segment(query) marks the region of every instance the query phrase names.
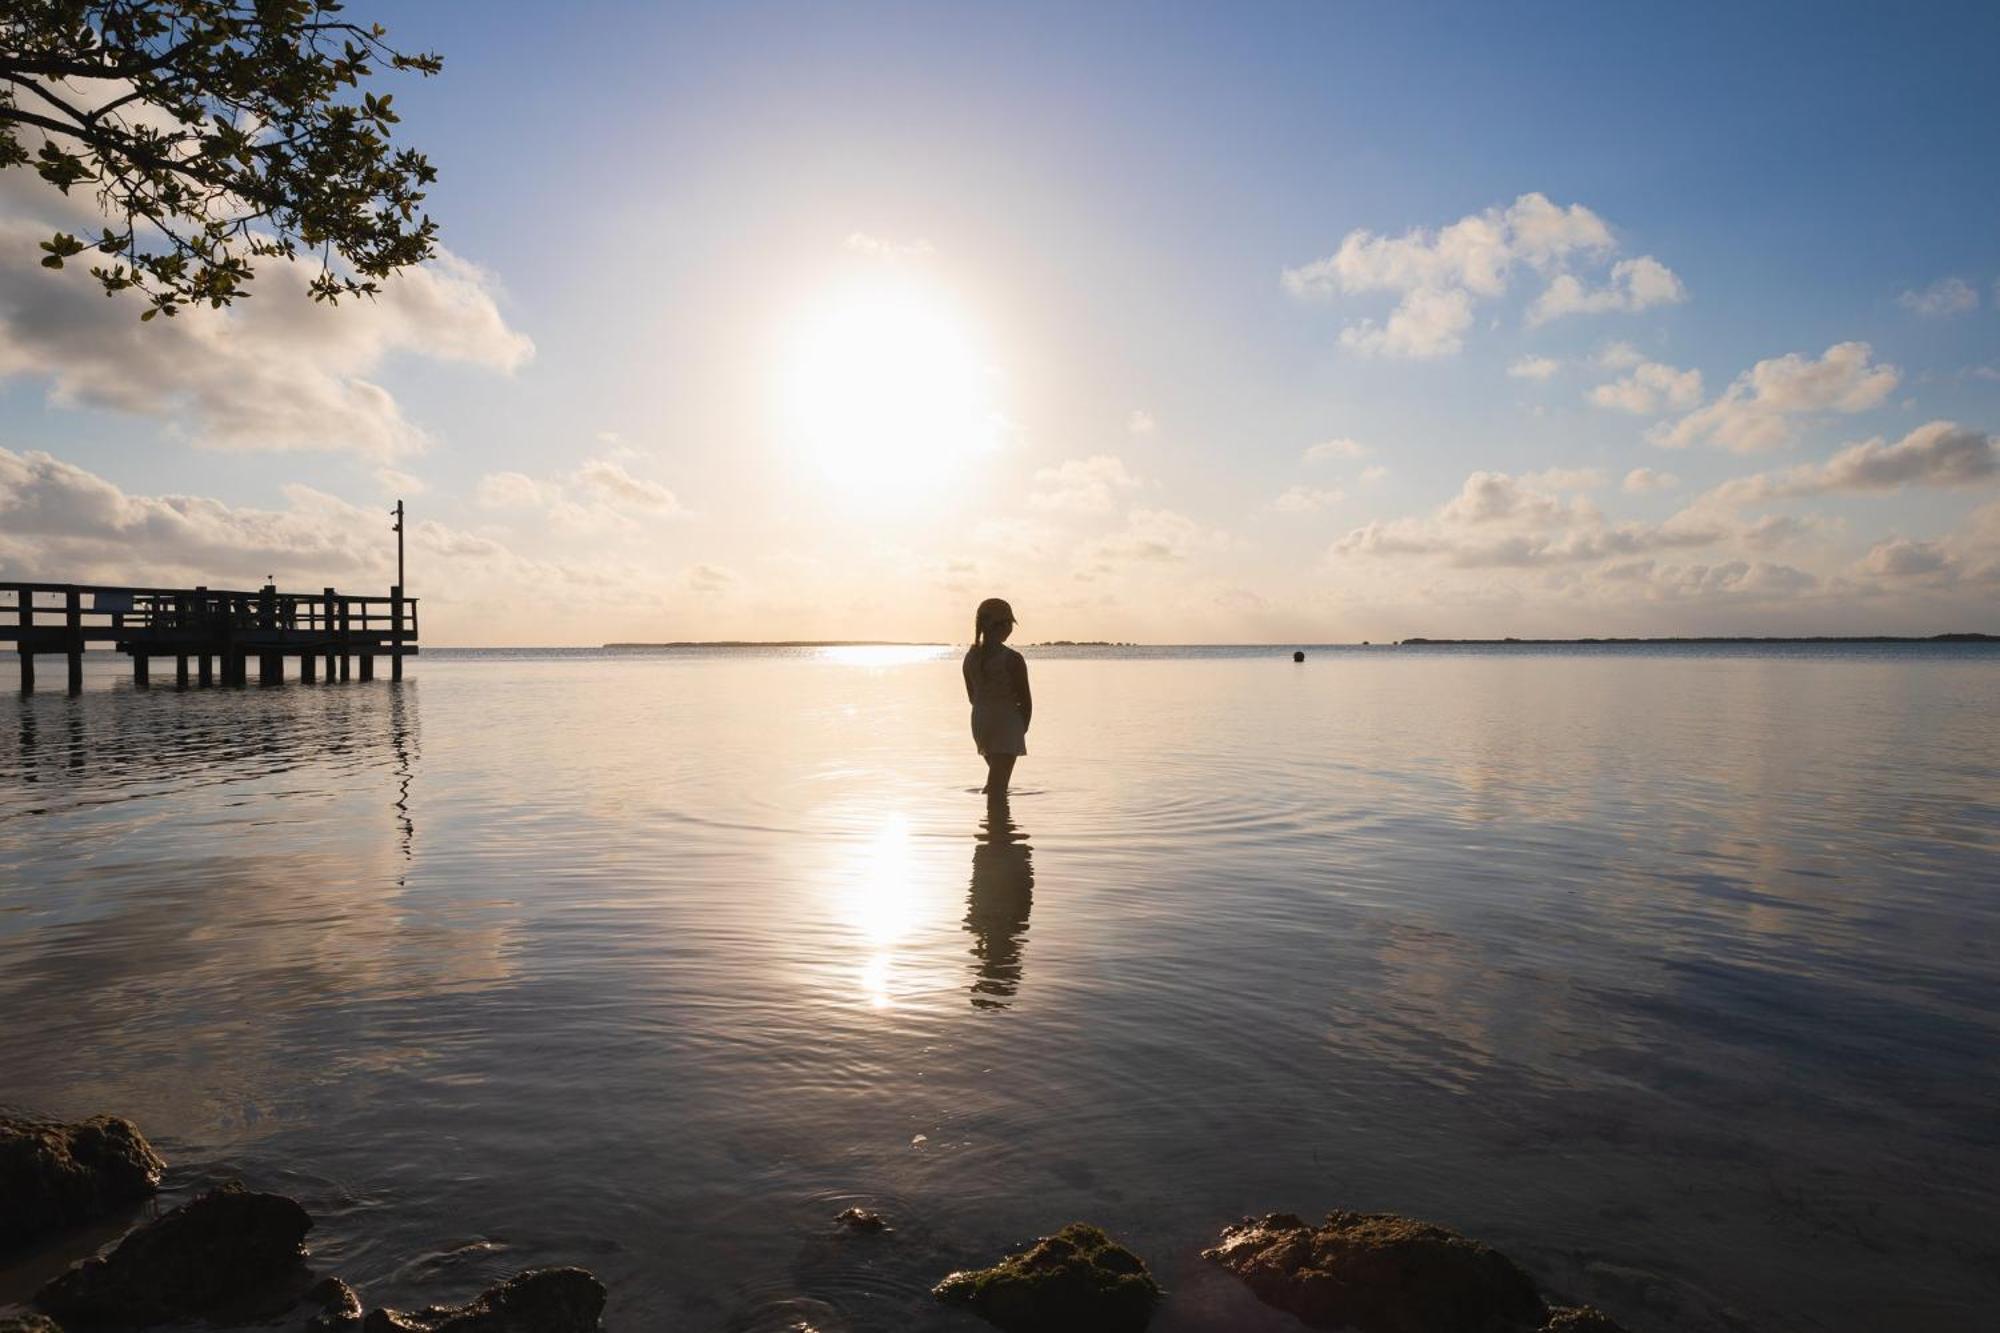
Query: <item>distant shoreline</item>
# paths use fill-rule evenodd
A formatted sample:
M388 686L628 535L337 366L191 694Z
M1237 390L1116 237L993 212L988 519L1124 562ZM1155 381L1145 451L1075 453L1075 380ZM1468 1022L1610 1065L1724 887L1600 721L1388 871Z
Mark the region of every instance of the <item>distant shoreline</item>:
M1126 642L1060 640L1022 645L1026 647L1186 648L1269 648L1275 651L1298 647L1493 646L1679 645L1893 644L2000 643L2000 635L1959 631L1926 636L1693 636L1537 638L1441 638L1415 637L1373 644L1366 641L1351 644L1295 641L1273 641L1262 643L1207 643L1141 644ZM957 645L936 641L844 640L718 640L714 641L620 642L602 644L603 650L879 647L952 647Z
M1535 646L1725 644L1911 644L2000 642L2000 636L1981 633L1945 633L1929 636L1686 636L1664 637L1508 638L1455 639L1414 637L1398 641L1397 646Z

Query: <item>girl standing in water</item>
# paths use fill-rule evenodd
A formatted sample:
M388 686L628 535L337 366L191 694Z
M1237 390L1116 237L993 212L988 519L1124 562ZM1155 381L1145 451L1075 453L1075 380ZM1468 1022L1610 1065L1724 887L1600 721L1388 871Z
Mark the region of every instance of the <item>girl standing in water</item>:
M1010 606L1004 599L990 598L980 604L976 614L975 639L963 662L963 674L971 707L971 725L975 743L989 765L989 780L983 791L989 795L1005 795L1017 756L1025 755L1025 735L1033 711L1026 664L1020 653L1004 646L1016 622Z

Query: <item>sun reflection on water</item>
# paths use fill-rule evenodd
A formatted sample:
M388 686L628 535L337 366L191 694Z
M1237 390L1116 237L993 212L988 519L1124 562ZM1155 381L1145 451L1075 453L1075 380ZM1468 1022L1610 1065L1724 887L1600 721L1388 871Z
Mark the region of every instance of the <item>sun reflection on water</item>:
M949 645L854 644L825 646L817 650L817 657L832 664L868 667L896 666L936 660L950 654Z
M869 956L858 974L863 992L874 1009L893 1008L895 946L908 934L915 923L917 900L909 824L902 814L890 814L873 837L861 846L847 886L847 918L865 942Z

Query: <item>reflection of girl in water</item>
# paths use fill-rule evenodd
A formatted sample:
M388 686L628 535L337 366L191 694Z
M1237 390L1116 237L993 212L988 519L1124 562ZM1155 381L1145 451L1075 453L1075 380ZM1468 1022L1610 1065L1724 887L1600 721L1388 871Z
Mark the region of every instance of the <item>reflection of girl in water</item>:
M1025 734L1031 718L1032 706L1026 663L1020 653L1004 645L1016 622L1007 601L989 597L977 607L974 643L964 658L963 674L971 707L971 727L978 750L987 760L990 775L984 791L991 796L1006 793L1017 756L1025 755Z

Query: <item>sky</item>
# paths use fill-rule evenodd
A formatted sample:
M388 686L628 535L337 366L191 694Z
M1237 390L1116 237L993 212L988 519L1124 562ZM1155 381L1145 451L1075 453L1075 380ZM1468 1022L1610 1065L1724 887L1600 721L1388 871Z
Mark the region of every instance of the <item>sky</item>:
M80 210L19 169L0 173L0 579L384 589L395 578L388 506L409 504L408 578L429 643L467 645L760 638L966 640L981 597L1009 597L1026 641L1318 642L1483 636L2000 632L2000 82L1991 77L2000 13L1993 5L922 5L352 4L402 45L443 54L440 77L388 76L406 141L433 159L443 252L370 303L311 304L301 274L267 262L238 308L140 325L137 303L106 300L82 270L42 271L35 246Z

